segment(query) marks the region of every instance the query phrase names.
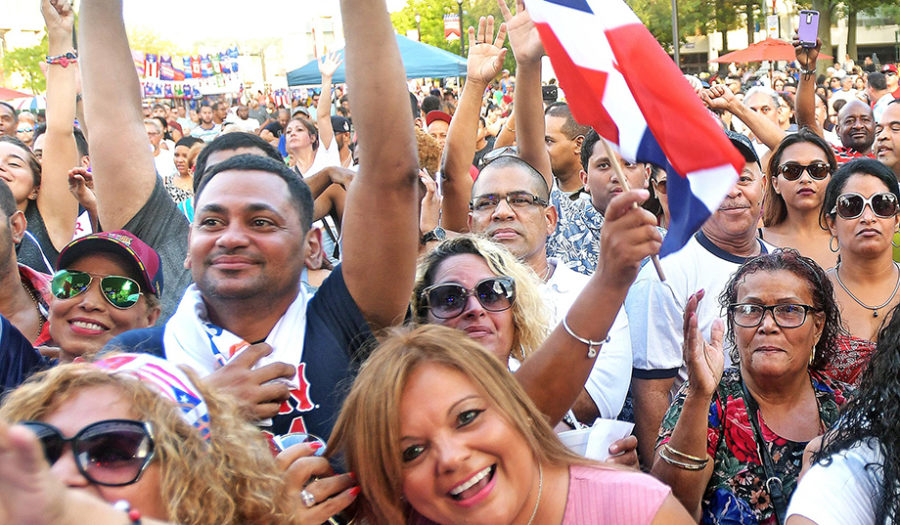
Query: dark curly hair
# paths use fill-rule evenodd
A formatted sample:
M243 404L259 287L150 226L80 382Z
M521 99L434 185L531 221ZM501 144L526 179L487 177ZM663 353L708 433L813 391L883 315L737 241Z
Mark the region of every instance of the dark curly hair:
M738 288L742 283L747 275L759 272L789 271L807 284L813 299L811 306L824 314L823 332L815 347L815 357L810 365L810 369L821 370L833 359L837 346L836 339L843 331L839 308L835 300L831 281L827 277L824 270L812 259L801 255L796 250L789 248L781 248L770 253L761 255L747 261L735 272L719 297L720 306L725 310L727 317L726 341L731 345L730 356L736 364L740 358L738 350L735 345L732 313L728 307L737 301Z
M875 351L868 365L863 371L859 388L842 408L842 415L835 428L826 435L822 449L813 456L814 461L826 466L830 464L833 456L854 446L868 444L878 447L884 459L882 465L870 463L865 468L880 481L880 490L877 500L875 523L896 523L900 517L900 500L897 496L897 487L900 482L900 377L897 372L900 368L900 316L894 308L888 322L878 334Z
M857 158L841 166L833 175L826 189L823 205L820 217L820 224L824 227L827 223L824 218L828 217L834 219L836 214L832 212L839 197L850 178L856 175L869 175L877 178L884 183L888 190L900 200L900 186L891 169L877 160L869 158Z

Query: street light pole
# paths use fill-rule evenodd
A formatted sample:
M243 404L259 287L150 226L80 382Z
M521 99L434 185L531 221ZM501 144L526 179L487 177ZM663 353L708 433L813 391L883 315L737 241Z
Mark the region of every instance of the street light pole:
M420 43L421 41L421 27L420 29L421 15L417 13L415 15L415 20L417 28L417 39Z
M458 5L459 22L460 32L460 36L461 56L466 58L465 41L465 37L466 33L463 18L463 7L462 9L463 0L456 0Z
M674 61L677 66L681 69L680 60L680 43L678 25L678 21L677 0L671 0L672 12L672 23L673 39Z

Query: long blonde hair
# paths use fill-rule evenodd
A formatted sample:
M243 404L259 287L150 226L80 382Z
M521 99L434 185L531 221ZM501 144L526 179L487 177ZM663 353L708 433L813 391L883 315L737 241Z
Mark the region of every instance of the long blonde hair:
M480 256L495 275L512 277L515 281L515 298L511 309L513 314L514 326L514 337L510 354L520 360L535 352L545 340L549 332L549 314L540 296L540 282L531 268L520 262L503 246L475 235L463 235L443 241L435 249L421 257L417 267L417 274L412 296L411 303L416 322L422 324L427 323L427 309L423 303L422 294L424 289L434 284L435 275L439 266L447 259L457 255L470 254Z
M284 482L262 434L253 426L240 417L236 403L230 397L207 389L191 374L191 379L206 401L210 415L210 442L206 442L195 428L186 422L172 403L143 383L123 374L112 374L84 363L60 365L34 376L4 398L0 411L0 417L11 422L43 419L79 391L90 388L110 386L120 391L122 399L129 401L135 419L152 422L155 430L156 460L161 464L161 497L166 504L169 520L185 525L197 525L290 523L293 518L285 496Z
M487 399L524 439L540 464L570 465L595 463L571 452L561 443L545 418L502 363L461 332L439 325L426 325L413 329L408 327L393 329L362 367L344 405L332 434L328 449L330 455L342 454L348 471L355 472L365 497L359 501L358 513L363 523L386 525L407 523L414 511L403 499L402 485L403 473L400 439L400 401L409 378L417 367L424 363L436 363L461 372L486 394Z

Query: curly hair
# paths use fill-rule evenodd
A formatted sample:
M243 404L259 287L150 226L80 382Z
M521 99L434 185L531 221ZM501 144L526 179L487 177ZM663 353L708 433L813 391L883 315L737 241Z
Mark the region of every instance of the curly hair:
M435 175L440 168L441 156L441 150L440 146L435 139L417 127L415 129L419 162L420 167L426 169L431 175Z
M11 422L43 419L79 391L90 388L110 386L119 390L123 399L130 402L135 419L152 422L156 431L156 461L160 462L162 476L160 489L167 506L169 520L186 525L263 524L289 522L293 519L285 493L284 482L262 434L240 416L235 400L204 387L195 375L186 370L197 388L205 398L209 411L211 440L208 444L196 429L184 420L171 402L144 383L123 374L111 374L85 363L60 365L35 375L15 390L8 393L0 407L0 417Z
M426 324L428 310L422 299L424 289L434 284L435 275L439 266L451 256L470 254L481 257L495 275L512 277L515 281L516 293L512 308L515 333L510 354L521 361L539 348L546 338L548 331L549 315L540 296L538 278L529 267L521 263L503 246L474 235L464 235L443 241L432 251L422 256L418 262L416 279L412 295L411 302L415 323Z
M404 499L402 490L403 468L400 426L400 403L407 382L417 367L425 363L435 363L460 372L475 384L502 416L526 440L538 463L599 465L594 462L570 452L559 440L545 418L503 364L489 355L479 344L453 329L436 325L426 325L413 329L409 327L391 329L388 336L363 365L344 404L328 444L328 455L342 455L348 470L356 474L365 497L358 502L357 515L365 524L378 525L409 523L415 511Z
M826 189L823 205L820 216L820 224L827 225L826 218L834 220L837 212L833 213L837 200L850 178L856 175L868 175L878 178L900 202L900 185L890 168L875 159L867 158L857 158L841 166L833 175Z
M786 135L785 137L771 155L767 168L766 187L765 193L767 197L763 203L763 221L765 225L770 227L783 223L787 218L787 207L783 196L774 190L773 179L779 175L779 169L784 151L790 146L800 143L809 143L819 148L830 168L830 173L834 173L837 168L837 162L831 147L820 137L805 126L796 133Z
M735 344L733 315L728 306L737 301L738 287L743 283L746 276L758 272L773 272L783 270L791 272L807 285L813 299L812 306L824 315L823 331L815 347L815 356L809 368L822 371L833 358L837 350L837 338L843 331L839 307L834 297L833 286L822 268L812 259L801 255L796 250L789 248L781 248L769 253L755 257L746 262L735 272L719 297L719 304L726 313L727 321L726 341L731 348L730 357L734 363L739 363L740 356Z
M869 464L865 467L880 480L880 489L877 502L875 523L896 523L900 517L900 498L896 497L898 484L900 480L900 381L896 372L900 367L900 315L895 307L886 325L878 333L875 351L868 365L863 371L859 388L842 408L842 414L835 427L825 435L822 448L813 455L813 461L826 466L830 464L833 456L854 446L867 444L878 447L884 459L882 464Z

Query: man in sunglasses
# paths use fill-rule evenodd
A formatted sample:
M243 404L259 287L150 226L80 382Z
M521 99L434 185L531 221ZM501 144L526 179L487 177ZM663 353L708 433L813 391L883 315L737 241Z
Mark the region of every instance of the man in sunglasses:
M733 132L727 132L731 142L744 157L745 165L736 182L720 206L682 250L661 260L666 280L662 283L652 265L645 265L626 297L625 306L629 322L633 354L632 391L634 402L635 428L641 460L648 468L653 459L653 452L661 420L670 403L671 396L687 377L682 357L682 331L684 307L690 295L701 289L705 290L707 299L701 302L697 311L698 326L708 338L714 320L721 316L716 300L734 271L747 260L774 248L757 238L757 228L764 191L764 182L758 157L749 137Z
M265 157L264 149L242 147L210 154L195 194L195 211L186 263L194 279L174 314L163 328L132 332L109 344L142 345L143 350L161 352L171 361L193 367L212 387L235 392L265 430L275 435L303 431L327 438L355 369L371 345L371 332L403 321L412 290L418 246L418 170L409 101L400 57L383 2L355 2L354 9L345 9L347 79L356 94L354 119L362 152L359 169L348 192L343 234L343 259L312 298L300 284L314 210L310 188L282 162ZM86 4L80 20L95 32L118 35L114 44L120 48L108 58L138 88L132 64L126 75L127 47L119 1Z

